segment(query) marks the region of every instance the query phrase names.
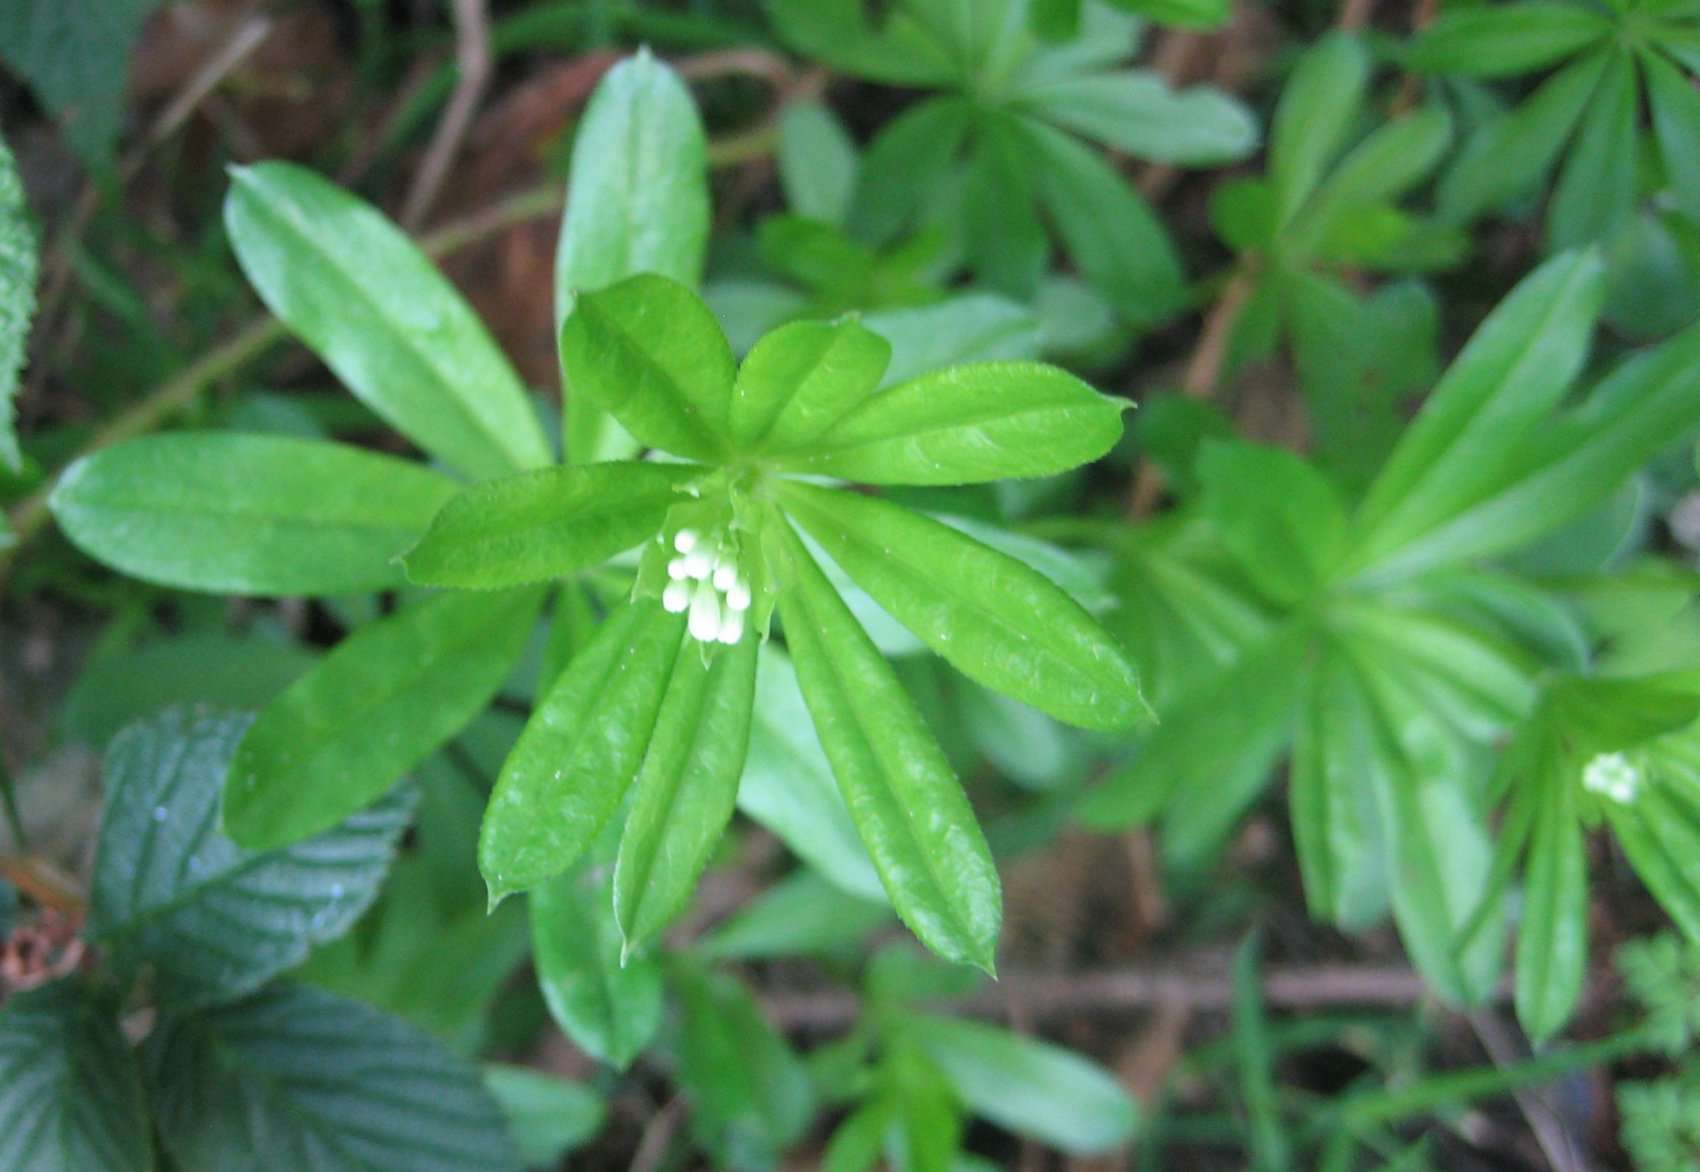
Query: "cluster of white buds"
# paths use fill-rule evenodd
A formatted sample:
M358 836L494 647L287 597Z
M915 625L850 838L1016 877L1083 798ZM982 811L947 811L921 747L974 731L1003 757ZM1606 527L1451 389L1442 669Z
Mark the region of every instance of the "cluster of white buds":
M736 644L743 635L746 613L752 603L750 584L740 571L731 549L711 536L705 537L686 527L675 534L673 545L678 554L666 565L670 580L662 595L663 608L672 613L689 612L688 631L698 641Z
M1643 777L1641 769L1623 754L1614 752L1597 755L1588 761L1583 770L1582 781L1585 789L1621 804L1632 803L1637 796Z

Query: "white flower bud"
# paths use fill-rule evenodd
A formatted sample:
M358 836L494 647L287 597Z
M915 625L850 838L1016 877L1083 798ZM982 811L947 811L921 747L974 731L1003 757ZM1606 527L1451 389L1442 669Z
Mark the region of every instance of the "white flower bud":
M722 617L717 635L718 641L723 644L730 645L738 643L744 630L744 617L742 613L737 611L730 611Z
M679 581L687 577L684 558L672 558L667 565L667 573L670 580Z
M682 554L689 553L695 548L698 542L698 534L692 529L686 528L678 531L675 535L673 544L676 551Z
M719 596L708 584L697 586L691 599L688 623L689 633L701 642L711 642L717 639L721 626Z
M710 558L699 549L688 553L682 560L684 572L688 578L698 581L702 581L708 578L712 570L713 563Z
M730 591L736 584L738 580L738 574L736 565L724 560L718 560L713 571L712 582L715 588L723 592Z
M675 580L669 583L662 594L662 602L665 610L671 613L683 613L691 603L691 588L687 582Z
M748 585L741 581L737 581L726 593L726 604L732 612L743 612L748 610L752 603L752 595Z

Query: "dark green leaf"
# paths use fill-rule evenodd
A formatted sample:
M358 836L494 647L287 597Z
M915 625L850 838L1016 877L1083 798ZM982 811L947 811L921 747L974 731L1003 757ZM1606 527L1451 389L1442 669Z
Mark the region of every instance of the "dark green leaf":
M227 230L246 275L272 311L317 352L355 395L430 454L471 477L483 478L550 463L550 450L525 389L479 319L456 290L388 219L374 208L302 167L276 162L234 169L224 212Z
M1049 241L1034 204L1034 180L1021 120L1004 113L981 111L977 118L974 146L965 172L961 209L962 242L968 264L984 288L1026 302L1034 296L1050 255Z
M1577 5L1539 0L1524 0L1520 3L1449 10L1423 30L1414 44L1408 61L1412 68L1424 71L1478 77L1518 76L1551 65L1612 34L1612 22L1599 12Z
M876 498L793 483L784 486L783 505L798 516L805 528L862 588L933 650L976 681L1071 723L1090 728L1120 729L1148 715L1132 663L1085 610L1042 573L943 524Z
M232 757L252 718L245 715L203 716L175 708L126 730L114 742L105 761L105 787L88 931L110 965L127 975L151 968L153 995L171 1006L198 1006L242 996L306 958L310 946L341 936L372 903L412 809L412 794L402 791L326 833L271 854L254 854L234 845L219 829L219 798Z
M568 394L586 396L643 444L691 459L716 461L725 453L734 375L733 358L725 337L707 306L688 287L662 275L640 274L603 290L580 296L561 331L561 353Z
M759 638L752 636L705 654L682 653L673 672L636 785L631 810L620 845L614 877L614 907L627 953L650 942L687 902L704 867L731 819L749 744Z
M1120 438L1125 401L1108 398L1059 368L1027 363L989 363L959 367L921 376L877 394L844 416L829 434L805 446L775 455L772 462L783 469L883 484L952 485L1016 477L1043 476L1065 471L1103 455Z
M568 869L593 843L624 798L642 763L683 639L685 616L667 613L656 602L644 599L619 608L604 623L593 640L570 664L538 706L502 768L482 826L478 859L493 900L535 885Z
M924 943L945 958L991 970L1001 914L1000 887L995 867L961 785L928 728L893 673L788 525L783 531L789 575L779 601L786 637L805 699L845 801L897 912Z
M28 993L15 993L0 1012L0 1165L12 1172L150 1172L155 1166L146 1108L134 1058L117 1024L114 1007L101 1005L75 982L66 979Z
M1580 995L1586 973L1587 947L1587 875L1582 833L1576 810L1576 789L1568 774L1544 777L1534 808L1516 950L1515 1001L1518 1019L1536 1046L1548 1041L1569 1018Z
M1029 310L1009 300L988 294L968 293L928 306L871 313L862 318L862 324L891 343L891 359L881 385L895 385L940 368L967 363L1036 359L1039 354L1038 322Z
M536 589L505 594L445 594L412 605L350 636L262 711L240 743L230 769L223 806L224 829L238 844L252 850L274 849L327 829L371 802L466 724L483 708L510 670L533 627L542 592Z
M8 30L0 40L0 58L27 80L43 104L63 123L65 139L86 166L99 171L107 165L121 125L131 50L148 14L157 6L157 0L72 0L68 4L46 0L5 0L0 5L0 26Z
M1237 442L1208 441L1203 447L1197 466L1203 512L1253 580L1272 600L1294 603L1318 591L1338 563L1344 549L1346 518L1343 504L1323 476L1298 457L1278 449Z
M1659 55L1649 53L1640 59L1645 72L1653 126L1663 159L1671 193L1680 208L1690 219L1700 222L1700 98L1691 81Z
M963 100L944 98L917 102L884 127L864 154L850 223L858 235L878 243L889 242L916 217L948 170L974 119L975 107ZM789 6L812 4L819 0L794 0ZM832 0L860 7L861 0Z
M779 138L775 152L780 181L790 210L801 216L826 223L843 225L848 217L856 187L858 164L856 147L847 130L823 103L799 101L785 104L779 120Z
M183 589L259 595L334 594L393 587L402 582L396 560L458 488L453 481L417 464L361 449L319 441L252 434L191 432L138 438L77 461L59 478L50 502L63 531L87 553L133 576Z
M761 960L813 954L842 955L861 947L870 933L891 923L891 910L883 900L871 900L847 892L808 869L800 868L756 897L694 944L702 955L718 960Z
M1069 1051L978 1022L916 1014L903 1020L901 1030L942 1070L971 1111L1013 1131L1074 1155L1104 1153L1126 1144L1133 1136L1138 1119L1133 1101L1109 1073Z
M538 885L528 894L538 984L553 1018L575 1043L595 1058L623 1070L650 1043L661 1023L663 1010L661 974L656 962L642 956L626 958L620 931L615 921L612 895L608 882L590 883L580 874L568 873Z
M476 1069L415 1028L361 1004L307 988L274 986L250 1000L187 1017L166 1017L147 1040L145 1062L150 1095L166 1150L179 1168L245 1172L287 1168L295 1172L513 1172L519 1161L499 1108L484 1087Z
M1258 937L1254 931L1236 950L1233 968L1233 1039L1239 1071L1239 1087L1249 1121L1252 1167L1259 1172L1274 1172L1291 1167L1290 1148L1277 1107L1273 1068L1274 1054L1263 1002L1259 972Z
M770 1167L805 1131L815 1110L808 1071L763 1018L759 1006L734 978L681 965L675 977L682 1010L679 1083L693 1103L693 1126L718 1156L716 1167Z
M417 583L466 589L504 588L563 577L585 570L659 535L669 509L683 500L686 486L704 473L700 466L624 462L541 469L474 485L453 498L436 514L424 536L403 558L408 578Z
M1634 59L1624 52L1613 52L1588 103L1573 146L1563 168L1549 209L1548 238L1553 250L1574 248L1607 238L1629 217L1635 205L1637 185L1638 101Z
M26 355L25 345L35 304L35 288L38 262L35 236L25 195L12 155L4 140L0 138L0 464L16 472L20 470L21 456L14 427L14 400Z

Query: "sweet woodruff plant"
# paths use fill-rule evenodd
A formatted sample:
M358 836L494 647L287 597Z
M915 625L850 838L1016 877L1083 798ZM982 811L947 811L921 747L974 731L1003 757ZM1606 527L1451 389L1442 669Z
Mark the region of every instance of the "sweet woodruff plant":
M647 458L559 465L518 377L454 290L378 211L299 167L268 163L236 171L226 217L242 265L267 303L371 408L433 458L429 466L341 444L237 433L182 433L139 439L97 454L67 471L52 500L60 525L87 552L131 574L175 587L255 596L397 590L398 609L351 636L261 713L237 748L224 795L224 826L241 845L271 849L325 830L378 798L487 705L527 644L549 586L604 568L630 583L545 690L502 767L483 822L478 859L494 901L573 868L625 808L613 876L615 913L627 950L646 944L683 906L729 821L744 768L762 648L782 638L839 789L894 908L922 941L946 958L992 968L1001 912L998 873L959 781L912 700L823 567L826 558L931 650L971 679L1078 727L1124 729L1146 712L1131 662L1079 603L1043 573L951 525L858 486L952 486L1059 473L1102 456L1120 437L1125 406L1054 366L1018 361L955 366L884 385L891 346L855 319L791 322L762 337L740 364L703 300L676 279L645 272L576 297L559 333L568 401L604 412Z

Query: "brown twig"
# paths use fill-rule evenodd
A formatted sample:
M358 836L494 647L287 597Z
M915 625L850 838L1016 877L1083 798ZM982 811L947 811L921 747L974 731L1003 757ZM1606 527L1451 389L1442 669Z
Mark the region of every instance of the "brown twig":
M1337 21L1337 27L1344 31L1355 32L1368 27L1374 8L1374 0L1344 0Z
M1420 92L1421 80L1416 73L1407 72L1403 77L1390 109L1391 116L1396 116L1406 113L1415 105ZM1417 0L1413 14L1411 27L1414 34L1427 27L1434 19L1438 11L1438 0Z
M1217 1011L1229 1008L1233 995L1232 977L1218 965L1192 964L1165 968L1113 969L1065 974L1006 971L996 983L965 997L935 1003L937 1008L974 1015L997 1016L1004 1012L1012 995L1035 1020L1075 1015L1148 1011L1161 1006L1183 1006L1195 1011ZM1406 1008L1429 999L1432 990L1421 975L1407 968L1332 965L1273 968L1263 976L1264 999L1272 1008L1306 1010L1340 1006ZM846 1028L856 1020L860 1004L854 994L836 990L768 993L763 1000L771 1021L786 1029L828 1033ZM1509 986L1496 991L1496 997L1509 996Z
M683 1121L685 1103L682 1097L676 1096L651 1117L644 1129L634 1156L629 1166L629 1172L653 1172L661 1166Z
M492 60L485 0L454 0L458 77L444 114L437 126L403 208L401 224L410 231L418 230L436 200L449 170L463 143L491 74Z
M1572 1135L1553 1106L1537 1088L1520 1087L1512 1091L1512 1096L1548 1162L1554 1172L1588 1172L1586 1163ZM1468 1021L1494 1066L1502 1068L1516 1065L1523 1060L1511 1030L1497 1015L1486 1012L1469 1014Z
M56 910L75 923L80 924L85 910L85 898L76 881L45 860L33 855L0 855L0 876L36 904Z
M1185 369L1180 389L1183 394L1196 398L1208 398L1213 395L1221 376L1233 330L1255 284L1251 271L1242 268L1229 281L1205 318L1199 339ZM1141 464L1129 496L1128 515L1135 518L1146 516L1152 511L1163 488L1162 474L1154 463L1148 460Z

